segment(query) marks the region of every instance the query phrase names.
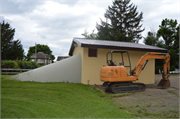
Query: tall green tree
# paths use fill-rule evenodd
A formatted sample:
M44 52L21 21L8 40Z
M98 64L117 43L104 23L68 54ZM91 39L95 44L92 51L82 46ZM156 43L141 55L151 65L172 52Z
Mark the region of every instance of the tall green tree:
M142 38L141 33L142 32L145 30L140 28L143 26L139 23L141 22L143 18L143 14L142 12L138 13L137 10L137 6L136 6L131 3L130 4L130 0L117 0L113 1L113 6L108 6L108 8L106 11L105 15L106 21L101 20L101 24L99 24L97 23L96 27L98 31L98 35L99 37L98 39L110 40L117 41L133 42L137 42Z
M173 45L176 40L180 40L179 39L177 36L178 31L178 27L177 20L169 19L165 18L167 19L163 19L161 23L161 25L159 25L159 30L157 32L158 36L162 37L165 43L165 46L164 47L169 50L173 48Z
M1 30L1 59L6 60L22 60L24 57L24 52L23 47L20 40L12 40L14 39L15 29L16 28L12 28L9 23L5 23L4 20L1 24L0 22Z
M37 44L36 46L37 52L38 54L38 52L42 52L51 56L51 59L53 60L56 58L54 57L56 56L52 55L52 52L48 46L46 45ZM35 46L32 46L31 48L30 46L27 54L27 60L29 60L29 57L35 53Z
M168 20L167 18L162 20L161 25L159 25L159 29L157 33L158 35L158 36L162 37L162 38L164 41L164 48L166 48L170 54L171 58L170 65L171 63L171 70L175 70L173 69L180 67L178 66L179 62L179 26L177 22L177 20L169 19Z

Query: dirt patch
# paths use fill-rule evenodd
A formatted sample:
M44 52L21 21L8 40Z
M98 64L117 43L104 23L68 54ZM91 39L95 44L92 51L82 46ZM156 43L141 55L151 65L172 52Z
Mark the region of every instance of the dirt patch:
M170 118L168 117L174 118L178 118L179 116L179 75L171 75L170 79L170 83L171 83L170 87L165 89L157 89L156 86L159 82L161 79L161 75L156 75L155 78L155 84L150 85L146 85L147 87L145 91L143 92L137 92L130 96L120 97L113 98L113 99L115 102L115 103L120 105L124 108L121 108L140 117L155 117Z

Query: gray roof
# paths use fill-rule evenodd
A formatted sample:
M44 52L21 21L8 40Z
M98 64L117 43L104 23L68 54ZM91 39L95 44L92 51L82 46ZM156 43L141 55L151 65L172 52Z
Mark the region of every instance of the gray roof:
M92 39L78 38L73 38L73 40L69 53L69 54L71 57L75 47L74 44L78 44L80 47L84 47L99 48L115 49L126 50L133 50L140 51L157 52L167 52L167 49L157 47L148 45L141 44L137 43L123 42L115 41L99 40Z
M30 56L30 59L36 59L34 58L41 59L51 59L50 55L42 53L43 52L40 52L36 53L35 55L35 53Z
M70 57L68 56L58 56L57 61L58 61L65 59Z

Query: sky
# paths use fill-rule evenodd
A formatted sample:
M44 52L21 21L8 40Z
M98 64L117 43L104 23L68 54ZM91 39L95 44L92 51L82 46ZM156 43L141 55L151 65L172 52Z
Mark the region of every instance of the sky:
M112 5L112 0L0 0L0 22L4 21L10 23L11 27L15 29L15 33L14 40L20 39L24 49L26 55L30 46L35 46L35 43L38 44L48 45L52 51L52 53L55 57L60 56L68 56L68 55L73 38L76 37L83 38L82 34L86 29L90 34L94 29L97 33L96 27L96 23L100 23L100 19L105 20L104 15L108 7ZM132 3L137 6L138 13L143 12L143 20L141 23L144 25L141 27L146 29L142 32L142 36L145 37L147 36L147 32L152 30L156 32L158 30L162 20L166 18L176 20L180 23L180 0L131 0L131 4ZM143 38L138 42L143 44Z

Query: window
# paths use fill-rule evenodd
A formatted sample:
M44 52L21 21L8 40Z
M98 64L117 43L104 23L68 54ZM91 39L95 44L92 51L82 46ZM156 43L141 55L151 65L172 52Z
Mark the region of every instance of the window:
M97 49L95 49L89 48L88 52L88 56L91 57L97 57Z

